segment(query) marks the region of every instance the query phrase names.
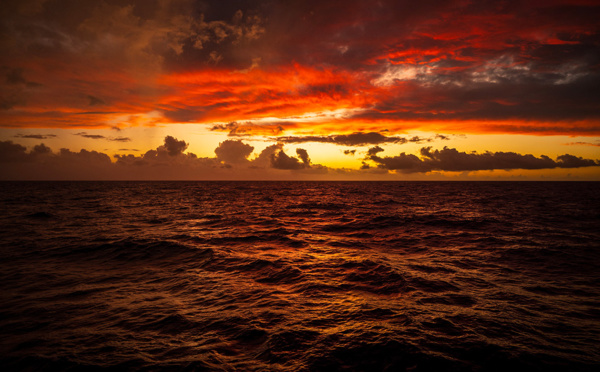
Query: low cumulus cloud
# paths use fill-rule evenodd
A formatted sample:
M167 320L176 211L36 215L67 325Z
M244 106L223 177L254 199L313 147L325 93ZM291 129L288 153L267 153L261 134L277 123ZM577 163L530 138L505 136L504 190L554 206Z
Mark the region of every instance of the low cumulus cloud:
M344 169L331 169L319 164L312 164L308 150L297 147L295 157L285 152L283 142L265 147L257 156L251 158L254 147L239 140L228 140L221 142L215 150L215 157L199 157L193 153L187 152L188 142L166 135L162 144L142 154L115 154L112 159L105 153L83 149L76 151L65 149L54 151L43 143L29 148L11 141L0 141L0 179L58 180L62 179L99 180L138 179L142 180L179 179L193 180L212 179L316 179L328 176L361 177L375 174L393 176L389 171L415 174L436 171L463 172L467 171L525 169L535 170L561 168L569 169L600 166L600 160L587 159L564 153L555 159L543 155L539 156L509 152L463 152L447 147L437 151L429 147L423 147L418 154L401 154L394 156L383 156L384 149L380 146L371 147L367 152L360 170ZM134 149L121 149L120 151L137 151Z
M302 171L304 175L322 175L328 172L328 168L317 164L313 165L306 149L296 148L296 156L288 156L283 150L283 144L279 143L268 146L253 159L249 159L255 147L238 140L228 140L221 142L215 150L216 157L199 157L194 153L186 152L189 143L167 135L161 145L140 155L128 154L115 154L113 160L105 153L83 149L77 152L65 149L55 152L43 143L29 149L22 145L8 141L0 141L0 163L3 171L0 175L0 179L44 179L49 180L72 179L87 180L102 179L145 179L150 180L175 179L285 179L292 174L281 170ZM138 152L140 150L123 148L118 151Z
M308 168L310 167L310 160L307 151L303 149L298 148L296 151L298 158L289 156L282 150L279 151L271 155L271 166L276 169L296 170Z
M25 146L8 141L0 141L0 160L3 170L2 179L123 179L176 179L186 175L189 171L203 167L206 168L217 162L213 159L201 159L192 154L182 153L187 147L187 143L168 136L162 145L139 156L129 155L114 155L116 161L112 162L110 156L101 152L82 149L78 152L63 148L55 152L43 143L35 146L29 152ZM137 151L134 149L121 149L128 151Z
M250 145L244 143L240 140L227 140L220 143L218 147L214 150L218 160L223 161L227 163L244 163L248 162L248 157L254 149L254 147Z
M585 159L583 158L568 154L564 154L557 157L557 162L556 160L557 167L562 168L576 168L594 166L600 166L600 160Z
M100 169L106 169L112 166L110 157L106 154L95 151L90 151L83 149L78 152L74 152L67 149L60 149L58 153L53 153L50 148L43 144L36 145L28 152L24 146L7 141L0 141L0 161L3 165L4 170L3 179L78 179L79 174L83 175L87 174L93 179L96 172ZM102 177L102 173L95 175Z
M380 169L395 170L408 173L417 172L444 171L468 171L526 169L530 170L539 169L572 168L595 166L600 166L600 160L585 159L567 154L561 155L554 160L544 155L537 157L530 154L520 154L512 152L497 152L473 153L461 152L453 148L445 147L441 150L434 150L430 147L425 147L420 150L421 157L411 154L402 153L396 156L378 156L384 150L379 146L369 149L365 160L372 160Z
M28 155L26 152L26 148L20 144L16 144L11 141L0 141L0 162L4 163L9 162L13 162L22 161L26 159Z
M307 167L311 166L310 165L310 158L306 149L299 148L295 150L298 156Z
M189 144L182 140L178 140L171 136L166 136L164 140L164 148L170 156L176 156L183 153L187 148Z

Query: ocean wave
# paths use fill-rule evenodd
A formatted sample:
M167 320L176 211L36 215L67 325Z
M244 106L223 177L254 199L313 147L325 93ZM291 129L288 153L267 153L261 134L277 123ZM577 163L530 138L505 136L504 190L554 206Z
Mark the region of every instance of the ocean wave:
M83 245L77 245L68 249L59 250L55 255L64 257L68 259L79 260L119 261L134 264L143 261L147 262L152 261L159 263L164 262L163 260L171 261L175 258L189 260L193 259L201 261L210 260L214 254L214 250L210 248L203 248L168 240L125 238L104 243Z
M595 184L563 183L350 183L122 182L97 184L96 183L4 183L0 203L6 212L0 227L0 279L5 287L0 293L0 363L8 370L219 370L290 371L407 370L422 371L551 370L596 371L600 355L598 343L600 307L599 232L600 201Z

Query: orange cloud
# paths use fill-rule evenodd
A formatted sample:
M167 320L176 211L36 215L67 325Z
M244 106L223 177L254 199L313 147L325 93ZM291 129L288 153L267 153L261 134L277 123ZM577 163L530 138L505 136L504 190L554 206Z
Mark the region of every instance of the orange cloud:
M222 127L233 135L276 135L282 131L346 133L387 130L401 132L415 129L456 133L506 133L600 135L597 4L593 2L548 1L543 4L457 2L437 1L415 4L383 0L376 6L367 2L347 1L342 8L330 2L307 1L300 4L282 3L242 10L220 4L221 14L212 19L187 2L180 7L156 8L152 3L140 2L133 6L105 5L66 7L64 12L50 12L43 7L23 15L17 1L8 2L9 9L0 21L9 26L0 44L6 52L0 59L0 127L49 127L72 128L119 127L187 122L204 123L216 129L235 121L237 129Z
M327 68L314 68L295 64L289 67L270 70L253 69L248 71L206 70L168 75L161 78L160 83L170 88L173 93L161 98L158 105L168 119L175 121L218 122L239 121L266 118L291 118L310 113L314 113L366 106L372 98L364 94L361 87L364 83L359 76L346 71Z

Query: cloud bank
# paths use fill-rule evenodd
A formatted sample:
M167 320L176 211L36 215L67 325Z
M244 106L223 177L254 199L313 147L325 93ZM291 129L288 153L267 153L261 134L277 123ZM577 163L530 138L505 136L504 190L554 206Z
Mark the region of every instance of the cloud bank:
M336 169L312 163L308 151L301 148L296 148L296 156L290 156L285 152L283 143L271 145L252 157L254 147L239 140L228 140L221 142L215 150L215 157L202 158L186 151L189 143L166 135L163 144L140 155L118 154L112 159L105 153L82 149L78 153L64 148L55 153L45 144L36 145L28 151L26 147L9 141L0 141L0 155L1 179L10 180L28 179L49 180L127 180L146 179L150 180L171 179L193 180L218 179L313 179L325 175L356 177L363 176L375 169L386 172L415 173L425 173L435 171L460 172L469 171L521 169L528 170L594 167L600 166L600 161L566 154L558 156L555 160L543 155L539 157L508 152L467 153L446 147L440 150L434 150L430 147L421 148L419 155L402 153L396 156L380 156L384 149L379 146L372 147L367 151L362 170Z
M544 155L537 157L530 154L523 155L512 152L502 152L468 153L445 147L441 150L434 150L430 147L421 148L420 153L421 157L411 154L402 153L396 156L387 156L383 157L376 155L384 150L380 147L374 147L369 150L365 159L374 162L378 168L409 173L416 172L446 171L457 172L468 171L525 169L529 170L540 169L574 168L600 166L600 160L585 159L568 154L561 155L554 160Z

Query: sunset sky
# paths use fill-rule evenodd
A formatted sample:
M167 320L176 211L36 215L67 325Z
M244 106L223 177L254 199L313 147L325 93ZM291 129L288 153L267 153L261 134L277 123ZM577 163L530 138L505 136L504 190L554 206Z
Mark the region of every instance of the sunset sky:
M101 0L6 0L0 10L0 179L190 179L459 180L515 179L600 180L600 2L593 0L500 1L297 1Z

